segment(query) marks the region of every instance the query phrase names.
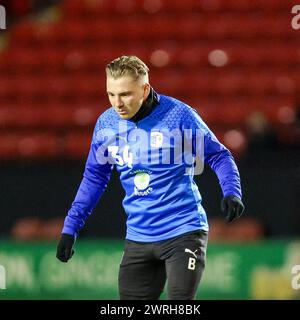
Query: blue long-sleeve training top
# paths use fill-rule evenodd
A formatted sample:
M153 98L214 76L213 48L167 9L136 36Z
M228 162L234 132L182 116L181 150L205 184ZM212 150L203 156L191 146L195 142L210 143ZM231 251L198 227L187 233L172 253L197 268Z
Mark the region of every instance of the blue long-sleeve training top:
M224 196L233 195L242 198L239 172L230 151L222 144L218 140L193 108L178 100L164 95L158 95L158 104L149 115L137 122L121 119L117 113L112 107L105 111L97 120L83 177L74 201L65 219L62 233L70 234L76 237L107 187L113 166L119 171L122 185L126 193L123 202L123 206L127 216L127 229L126 238L131 240L145 242L153 242L168 239L190 231L209 229L206 213L201 204L202 199L194 178L194 174L200 174L203 168L203 164L207 163L216 173Z

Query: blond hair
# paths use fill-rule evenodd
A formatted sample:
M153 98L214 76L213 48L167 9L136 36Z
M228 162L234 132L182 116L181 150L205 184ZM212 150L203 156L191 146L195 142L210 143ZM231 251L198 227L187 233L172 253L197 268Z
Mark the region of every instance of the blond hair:
M107 76L111 76L116 79L117 78L128 75L132 76L135 80L145 76L148 82L148 75L149 69L145 63L142 60L135 56L122 56L115 59L108 64L107 64L106 68L106 72Z

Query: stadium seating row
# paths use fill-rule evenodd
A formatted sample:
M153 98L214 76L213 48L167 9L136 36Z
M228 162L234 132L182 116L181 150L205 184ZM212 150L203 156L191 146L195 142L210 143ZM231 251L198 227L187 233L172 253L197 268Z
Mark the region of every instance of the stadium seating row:
M188 18L182 14L173 16L168 14L149 16L146 20L144 16L130 16L121 18L117 16L114 18L107 16L97 20L64 19L53 24L33 23L23 24L12 30L13 37L17 37L20 43L26 46L30 46L40 41L45 41L50 45L62 45L66 46L75 43L79 45L84 45L87 43L101 43L101 41L123 41L128 38L132 41L141 41L145 39L154 40L172 39L175 40L192 40L205 39L211 41L215 39L265 39L283 37L287 40L293 38L295 31L291 27L291 15L267 15L263 16L259 15L243 15L225 14L217 19L215 14L207 15L192 13Z
M284 10L288 5L293 6L295 1L287 0L286 1L278 0L267 1L261 0L245 0L241 1L229 0L217 0L213 1L205 0L187 0L183 1L179 0L106 0L98 1L76 0L65 1L64 8L64 12L70 16L92 14L102 15L109 14L130 14L143 12L150 13L156 13L161 11L176 12L180 12L188 13L198 11L208 12L212 11L217 12L223 12L228 10L233 11L254 11L258 10L263 11L270 11L274 12Z
M114 45L104 48L98 45L86 46L75 48L62 47L58 48L49 46L37 50L29 46L26 50L12 50L1 56L1 60L0 71L7 73L13 73L17 71L21 73L58 73L68 70L75 70L79 69L83 72L89 72L93 70L101 71L106 63L112 59L122 54L135 54L150 62L154 67L183 68L188 72L190 67L208 67L214 65L233 67L242 67L247 69L255 67L268 67L269 72L275 71L279 68L289 70L291 67L291 61L299 62L299 46L297 42L287 44L283 43L268 44L262 43L254 45L241 45L237 43L234 45L225 45L220 44L216 45L193 42L184 47L174 43L163 42L145 46L133 45L128 45L125 50L119 46Z
M0 157L2 161L14 159L37 159L41 160L43 159L48 160L61 157L68 158L74 158L85 159L89 148L91 136L91 132L83 132L68 133L67 135L62 135L50 133L27 133L21 132L5 133L0 135Z
M41 105L37 104L25 103L19 106L5 106L0 108L0 128L5 129L32 128L41 129L46 128L55 130L60 129L87 127L93 127L98 117L110 104L105 99L100 102L89 105L77 104L60 106L52 103ZM221 100L215 100L203 99L195 97L187 97L182 100L194 107L205 120L205 121L211 125L237 126L246 124L249 117L253 112L259 111L265 114L267 120L271 123L278 124L287 122L285 114L291 114L290 117L297 112L294 107L294 100L290 97L283 97L279 98L273 97L269 99L255 100L250 100L246 99L242 100L233 99Z
M154 88L160 91L177 96L188 95L197 95L238 96L242 95L247 96L251 95L259 96L276 95L280 94L289 96L297 91L300 75L294 72L273 73L262 72L252 73L233 72L226 74L215 72L201 72L201 69L195 70L191 72L181 73L175 69L171 69L167 71L163 70L154 72L151 76L151 82ZM66 76L57 77L53 75L44 76L42 80L37 76L31 76L21 75L18 77L0 77L0 101L12 100L17 101L23 100L30 101L39 100L43 101L47 100L66 101L66 103L78 100L96 100L106 95L106 91L104 78L99 75L79 74L74 73Z

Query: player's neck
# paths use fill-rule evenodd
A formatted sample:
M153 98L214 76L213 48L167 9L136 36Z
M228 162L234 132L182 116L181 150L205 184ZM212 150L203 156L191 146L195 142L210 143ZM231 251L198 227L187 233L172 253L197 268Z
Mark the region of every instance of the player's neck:
M130 120L134 122L137 122L148 116L159 102L158 96L156 92L151 87L150 92L147 98L144 102L139 110Z

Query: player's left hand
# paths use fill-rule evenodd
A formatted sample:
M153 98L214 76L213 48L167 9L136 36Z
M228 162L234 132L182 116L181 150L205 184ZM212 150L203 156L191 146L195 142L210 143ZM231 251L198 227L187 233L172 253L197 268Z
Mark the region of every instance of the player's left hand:
M221 210L226 214L226 218L227 222L230 222L240 217L242 214L244 210L244 206L242 202L238 197L231 195L226 197L225 196L222 200L221 205Z

